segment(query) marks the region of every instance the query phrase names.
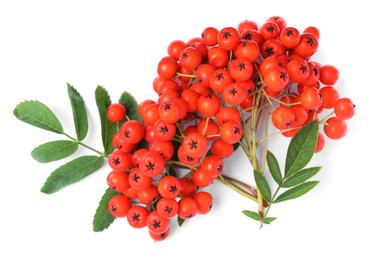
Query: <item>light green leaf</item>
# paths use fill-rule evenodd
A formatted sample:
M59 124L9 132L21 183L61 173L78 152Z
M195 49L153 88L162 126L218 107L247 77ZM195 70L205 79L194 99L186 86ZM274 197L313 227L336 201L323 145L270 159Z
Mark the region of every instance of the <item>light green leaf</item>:
M253 211L247 210L243 210L242 213L248 217L253 219L257 221L261 221L261 215L260 217L259 213Z
M263 222L265 224L272 224L270 223L277 219L276 217L266 217Z
M286 157L285 172L285 179L300 170L306 166L313 156L315 150L318 137L319 125L318 121L312 121L304 126L292 139L289 145Z
M117 130L116 125L116 123L114 123L108 120L107 115L107 109L110 104L111 104L111 100L109 95L107 91L102 87L98 85L95 92L96 102L98 109L100 117L101 124L102 140L103 146L105 151L103 152L107 155L109 155L114 149L114 148L112 144L112 139Z
M103 166L104 162L104 158L95 156L82 156L67 163L61 166L51 173L51 175L49 176L41 189L41 192L48 194L54 193L64 187L81 180L97 170Z
M320 171L321 167L312 167L310 168L306 168L295 173L288 178L282 183L281 187L284 188L289 188L302 183L309 179L315 175Z
M184 224L185 220L186 219L180 218L179 215L177 219L178 225L180 227Z
M126 109L126 114L130 120L136 120L142 123L142 120L140 115L138 111L138 104L137 102L131 94L125 91L124 91L121 96L119 100L119 104L120 102Z
M73 154L78 148L78 144L72 141L66 140L56 140L58 141L54 141L42 144L34 149L33 150L31 154L34 159L41 163L45 163L62 159L67 157Z
M268 202L272 201L271 200L271 190L267 181L264 176L260 173L256 171L254 171L254 176L256 184L258 189L262 195L264 200Z
M282 182L282 176L279 164L276 158L272 152L268 151L267 154L267 161L268 167L272 176L276 183L280 185Z
M319 182L320 181L309 181L311 182L306 182L292 188L286 191L279 196L274 202L275 203L276 203L289 200L294 199L301 196L305 194L315 187Z
M110 188L107 188L100 201L93 219L93 230L96 232L100 232L106 229L112 224L115 219L110 213L108 210L108 204L111 198L119 193L115 191Z
M60 122L54 113L47 106L42 103L38 101L24 101L16 106L16 107L13 111L14 115L20 120L24 122L39 128L60 134L64 133L63 132L63 128Z
M86 137L88 130L88 118L84 100L75 88L69 84L67 84L69 99L70 99L73 115L74 120L77 139L81 141Z

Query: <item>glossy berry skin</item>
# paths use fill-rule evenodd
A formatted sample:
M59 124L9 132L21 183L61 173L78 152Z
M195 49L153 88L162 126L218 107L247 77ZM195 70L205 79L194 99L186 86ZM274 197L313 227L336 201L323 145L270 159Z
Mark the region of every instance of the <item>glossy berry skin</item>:
M136 144L140 142L143 139L144 135L144 126L139 122L135 120L129 120L122 125L120 131L124 136L125 138L125 142L132 144Z
M219 31L218 38L218 43L219 47L227 51L229 51L233 50L237 47L240 42L240 36L238 32L235 28L231 27L226 27Z
M201 214L205 214L209 213L212 207L213 203L213 197L209 192L203 191L199 191L201 192L197 192L192 198L197 202L198 206L198 213Z
M122 171L111 171L107 177L107 183L111 189L112 189L118 192L122 192L129 188L130 186L128 178L129 178L128 173L126 173Z
M178 211L178 202L173 198L169 198L163 197L157 202L156 207L157 212L163 217L167 219L170 219L176 216Z
M339 72L337 68L335 66L331 65L323 65L325 66L321 66L319 70L320 70L320 76L319 78L321 83L327 85L334 85L337 81L339 77Z
M299 44L300 40L300 34L298 30L296 28L292 27L286 27L281 31L280 38L281 43L288 49L289 49L293 48Z
M185 197L185 198L180 199L178 203L179 207L178 212L178 216L183 219L186 219L191 218L197 215L199 209L198 204L194 199L189 197Z
M302 106L309 110L315 110L319 108L322 104L322 102L320 94L318 89L317 88L309 87L311 88L306 88L301 94L300 99Z
M108 163L111 168L116 171L125 171L132 167L133 166L132 162L132 158L131 154L123 152L124 151L119 150L111 153L108 160Z
M134 228L140 229L141 228L146 227L147 223L146 222L147 217L149 213L149 212L144 206L136 205L130 208L127 214L127 219L129 224Z
M166 239L169 235L170 231L170 228L168 228L165 232L161 233L155 233L150 230L149 229L149 234L152 239L157 242L158 241L162 241Z
M178 65L175 59L171 57L167 56L161 59L158 65L157 70L158 75L166 79L170 79L173 78L178 70Z
M295 117L293 110L288 107L282 106L280 106L273 111L272 116L272 121L274 126L278 129L282 130L286 129L290 127L294 121Z
M318 49L319 44L317 39L313 34L307 33L303 33L300 37L300 41L298 45L296 47L295 45L294 51L298 54L303 57L309 57L316 53L316 52Z
M214 155L210 155L206 157L205 157L202 162L200 168L208 175L214 178L218 177L222 172L224 168L224 163L222 159L218 156Z
M196 49L192 47L186 47L181 53L179 57L179 61L181 66L189 70L193 70L197 68L201 63L202 59L202 56L200 52Z
M334 105L339 98L339 94L337 90L334 87L330 86L321 87L319 91L322 99L322 107L325 108L330 109L334 107Z
M242 137L242 130L241 125L237 122L231 121L229 121L225 123L220 127L220 136L223 141L229 144L234 144L238 142Z
M129 174L129 183L132 188L136 190L140 190L148 188L152 183L152 177L145 175L138 167L132 169Z
M334 105L334 110L335 114L338 118L343 120L347 120L353 117L355 113L355 106L351 100L352 99L346 98L341 98L336 101Z
M211 93L206 95L201 95L198 100L198 112L200 112L203 116L207 117L211 117L217 114L220 109L221 105L221 101L219 97L216 95Z
M275 66L268 69L263 76L264 81L267 86L273 91L280 91L284 89L288 85L289 81L289 75L285 68L284 68L280 66Z
M165 165L165 161L162 156L158 153L149 151L149 152L144 155L141 159L139 163L139 168L141 172L147 176L152 177L158 176L159 175L163 172Z
M118 103L112 103L107 109L107 117L109 121L114 122L119 122L123 120L124 120L126 113L126 109L122 104Z
M138 190L137 193L137 199L138 199L140 203L147 205L151 204L153 201L157 199L159 195L157 187L153 184L148 187L149 188Z
M220 138L216 138L212 143L211 150L213 155L216 155L220 157L221 158L227 158L231 156L233 154L234 150L234 146L231 144L225 142Z
M169 227L169 220L161 216L157 211L154 211L150 213L149 214L146 221L147 222L147 226L150 231L156 234L160 234L166 232Z
M174 136L176 132L176 128L175 124L171 123L167 123L163 121L163 119L159 118L154 124L154 132L157 140L163 141L167 141L171 140Z
M192 173L192 182L198 187L202 187L200 188L206 187L213 183L214 179L214 178L208 175L199 167L197 170Z
M116 195L111 198L108 203L108 209L110 213L113 217L118 218L126 217L128 212L131 207L131 203L129 199L129 198L124 195L118 194L120 195Z
M324 127L324 131L327 137L328 137L331 139L335 140L343 138L346 134L347 130L347 125L345 121L340 119L336 117L332 117L328 119L327 119L325 124Z
M191 180L186 177L184 177L179 180L181 185L181 189L180 194L181 197L189 197L194 195L197 191L198 187L194 184L192 180Z
M161 178L158 184L158 191L161 196L167 198L174 198L178 196L181 190L181 185L179 179L173 176L165 176Z
M196 158L198 157L202 157L206 152L208 148L208 141L206 137L205 138L202 134L195 132L197 133L191 133L187 135L182 144L182 146L185 152L188 156L191 156Z

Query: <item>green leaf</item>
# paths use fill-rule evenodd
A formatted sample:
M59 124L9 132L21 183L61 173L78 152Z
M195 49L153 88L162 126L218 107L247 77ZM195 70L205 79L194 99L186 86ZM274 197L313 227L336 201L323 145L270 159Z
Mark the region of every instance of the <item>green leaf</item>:
M185 219L181 218L178 216L177 223L178 221L178 226L181 227L185 221Z
M107 115L107 109L110 104L111 104L111 100L109 95L107 91L102 87L98 85L95 92L96 102L98 109L100 117L101 124L102 140L103 146L105 151L103 152L107 155L109 155L114 149L114 148L112 144L112 139L117 130L116 123L114 123L108 120Z
M108 210L108 203L112 197L118 194L120 194L110 188L107 188L100 201L93 219L93 230L96 232L100 232L106 229L112 224L115 219L110 213Z
M64 187L81 180L97 170L103 166L104 162L104 158L95 156L82 156L67 163L61 166L51 173L51 175L49 176L41 189L41 192L48 194L54 193Z
M295 173L288 178L282 183L281 187L284 188L289 188L302 183L309 179L315 175L320 171L321 167L312 167L310 168L306 168Z
M276 203L289 200L294 199L303 195L310 191L313 188L320 182L318 181L312 181L310 182L306 182L292 188L286 191L279 196L274 202L275 203Z
M257 221L261 221L262 218L261 217L259 214L259 213L253 211L247 210L243 210L242 213L248 217L253 219Z
M42 103L38 101L24 101L16 106L16 107L13 111L14 115L20 120L24 122L39 128L53 132L61 134L63 133L63 128L60 122L54 113L47 106Z
M86 137L88 130L88 118L84 100L74 87L69 84L67 84L68 92L71 104L76 131L77 139L81 141Z
M267 181L264 176L260 173L256 171L254 171L254 176L258 190L260 191L264 199L268 202L272 201L271 200L271 190Z
M125 91L124 91L121 96L119 100L119 104L120 102L126 109L126 113L129 119L134 120L136 120L142 123L142 120L140 115L138 111L138 104L137 102L131 94Z
M66 140L58 140L56 141L48 142L43 144L39 146L34 149L33 150L31 154L34 159L41 163L45 163L62 159L67 157L71 155L75 152L76 152L78 148L78 144L72 141Z
M286 158L285 171L285 178L286 178L300 170L306 166L313 156L315 150L318 137L319 125L318 121L312 121L306 125L301 129L299 131L292 139L289 145Z
M263 222L265 224L272 224L270 223L277 219L276 217L266 217Z
M267 161L268 167L272 176L276 183L280 185L282 182L282 176L279 164L276 158L272 152L268 151L267 154Z

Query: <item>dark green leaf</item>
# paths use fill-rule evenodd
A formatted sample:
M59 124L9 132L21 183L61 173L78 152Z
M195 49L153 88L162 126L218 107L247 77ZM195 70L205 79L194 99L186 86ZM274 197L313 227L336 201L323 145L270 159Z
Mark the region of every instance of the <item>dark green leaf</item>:
M319 125L318 121L312 121L306 125L301 129L299 131L292 139L289 145L286 158L285 171L285 178L286 178L305 167L313 156L315 150L318 137Z
M64 187L81 180L97 170L103 166L104 162L104 158L95 156L82 156L63 165L58 168L49 176L41 189L41 192L49 194L53 193L59 190Z
M261 221L261 215L260 217L259 213L253 211L247 210L243 210L242 213L248 217L253 219L257 221Z
M78 148L78 144L72 141L66 140L56 140L58 141L54 141L42 144L34 149L33 150L31 154L34 159L41 163L45 163L62 159L67 157L73 154Z
M267 154L267 161L268 167L272 176L276 183L280 185L282 182L282 176L279 164L276 158L272 152L268 151Z
M254 176L258 190L259 190L265 200L265 201L270 202L271 200L271 190L267 181L264 176L260 173L256 171L254 171Z
M310 168L306 168L295 173L288 178L283 183L281 186L283 188L289 188L302 183L309 179L315 175L320 171L321 167L312 167Z
M263 223L268 224L269 224L278 218L272 217L266 217L263 222Z
M74 87L69 84L67 84L68 90L68 94L70 99L73 115L75 126L76 131L77 139L81 141L86 137L88 130L88 118L84 100Z
M310 182L306 182L292 188L286 191L279 196L274 202L275 203L276 203L289 200L294 199L303 195L310 191L313 188L320 182L318 181L312 181Z
M134 120L136 120L142 123L142 120L140 115L138 112L138 104L137 102L131 94L125 91L124 91L121 96L119 100L119 104L120 102L126 109L126 113L129 119Z
M99 206L97 207L96 212L93 219L93 230L96 232L100 232L106 229L112 224L115 219L110 213L108 210L108 203L112 197L118 194L120 194L110 188L107 188L99 203Z
M107 91L102 87L98 85L95 92L96 102L98 109L100 117L101 125L102 137L102 141L106 155L109 155L114 149L114 148L112 144L112 139L117 130L116 123L114 123L108 120L107 115L107 109L110 104L111 104L111 100L109 95Z
M63 128L60 122L54 113L47 106L42 103L38 101L24 101L16 106L13 112L16 117L20 120L31 125L53 132L61 134L63 133Z
M177 222L178 220L178 226L181 227L185 221L185 219L181 218L178 216Z

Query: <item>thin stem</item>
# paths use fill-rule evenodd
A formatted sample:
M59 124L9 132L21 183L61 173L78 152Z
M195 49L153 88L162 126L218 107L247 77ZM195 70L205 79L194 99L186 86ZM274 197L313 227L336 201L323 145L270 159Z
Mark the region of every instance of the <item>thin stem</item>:
M63 133L64 135L76 143L94 152L98 154L102 157L108 158L108 156L102 152L101 152L94 148L88 145L87 145L79 140L65 133Z
M319 121L320 124L323 124L328 118L334 114L336 113L333 111L332 111Z
M241 189L232 183L228 181L221 175L219 176L215 179L221 182L221 183L227 186L238 193L245 197L250 199L256 202L258 202L258 199L256 197L251 194L247 192L242 189Z
M177 71L176 76L180 77L184 77L195 78L197 77L193 74L186 74L178 72Z
M181 166L188 169L193 170L197 170L197 167L193 166L190 166L183 163L179 161L170 160L165 163L167 163L176 165Z

